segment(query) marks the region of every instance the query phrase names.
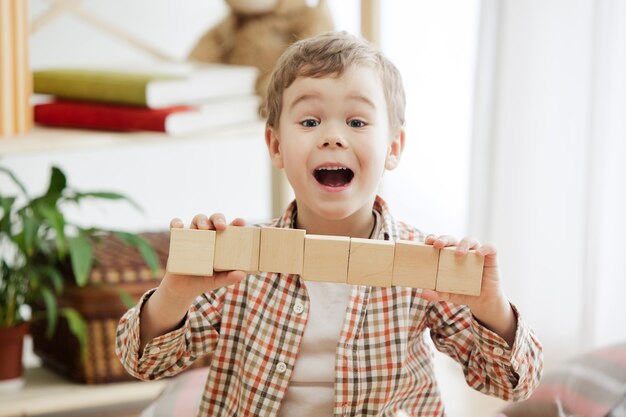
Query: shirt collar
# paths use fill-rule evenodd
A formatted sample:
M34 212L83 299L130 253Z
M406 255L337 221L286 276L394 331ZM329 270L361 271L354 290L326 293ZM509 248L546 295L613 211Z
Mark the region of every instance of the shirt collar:
M377 195L373 205L373 210L377 212L382 223L377 226L375 236L372 238L380 240L397 240L398 235L394 220L386 203L381 197ZM295 219L297 212L297 201L293 200L289 205L281 217L275 219L272 223L272 227L287 228L293 228L295 224Z

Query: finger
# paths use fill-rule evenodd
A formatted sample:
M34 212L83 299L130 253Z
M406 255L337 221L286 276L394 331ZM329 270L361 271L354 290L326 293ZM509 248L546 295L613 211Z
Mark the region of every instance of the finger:
M486 243L477 249L477 253L485 257L484 265L487 267L497 267L497 251L496 246L490 243Z
M465 237L467 238L462 239L460 243L457 245L456 254L459 255L465 255L470 250L474 250L480 246L480 245L477 239L469 237Z
M432 245L436 239L436 237L434 234L430 234L426 236L424 242L425 244Z
M454 246L456 245L457 241L455 237L447 235L443 235L438 237L437 238L433 243L433 246L439 249L441 249L445 247Z
M190 227L192 229L196 229L205 230L209 229L209 225L207 217L205 214L198 214L193 217Z
M230 271L226 272L220 272L215 274L214 279L214 285L217 287L223 287L231 285L238 283L246 277L246 273L243 271Z
M439 299L439 293L433 290L425 289L423 289L419 295L419 297L431 302L438 301Z
M215 213L210 216L209 221L209 225L212 230L224 230L226 227L226 221L225 216L221 213Z
M231 223L231 225L236 226L245 226L246 224L246 223L245 219L241 218L235 218Z
M420 292L419 297L431 302L440 301L448 301L450 300L450 296L451 294L428 289L422 289L421 294Z
M183 228L184 226L184 225L183 221L179 218L173 218L170 222L170 229L175 228Z

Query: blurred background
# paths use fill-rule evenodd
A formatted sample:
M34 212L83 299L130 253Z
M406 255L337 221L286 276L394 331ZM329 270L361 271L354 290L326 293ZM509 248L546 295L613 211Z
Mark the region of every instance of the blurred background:
M471 235L496 244L506 292L544 342L547 369L583 351L626 340L626 257L623 253L626 226L626 2L619 0L392 0L380 2L380 47L402 72L407 94L406 150L398 170L386 173L381 190L396 216L429 233ZM71 183L79 189L114 189L132 196L146 211L142 214L114 205L103 206L95 213L74 213L77 219L111 227L145 230L164 229L173 216L189 219L196 212L222 212L256 221L272 217L270 167L265 152L262 130L252 130L255 137L214 144L210 154L197 152L195 139L177 144L182 154L171 155L172 142L91 147L46 147L46 151L13 151L0 145L0 164L11 167L35 190L43 190L51 164L64 167ZM84 0L79 6L174 61L184 60L199 36L228 12L222 0L129 0ZM31 21L40 24L30 39L31 67L117 61L140 62L155 58L142 49L121 41L68 12L41 19L57 1L30 0ZM361 34L360 0L329 0L335 28Z

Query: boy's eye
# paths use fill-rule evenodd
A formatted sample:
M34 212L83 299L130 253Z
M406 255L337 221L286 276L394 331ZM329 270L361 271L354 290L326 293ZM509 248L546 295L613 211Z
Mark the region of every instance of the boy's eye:
M308 119L301 122L301 125L308 128L315 127L319 125L319 122L316 120L312 119Z
M366 123L364 121L356 119L353 119L348 121L348 125L351 127L356 128L365 127L366 125Z

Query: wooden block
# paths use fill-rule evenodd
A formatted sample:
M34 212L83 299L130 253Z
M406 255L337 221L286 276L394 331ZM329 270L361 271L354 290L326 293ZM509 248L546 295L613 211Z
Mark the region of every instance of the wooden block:
M469 251L466 256L459 256L455 255L456 247L448 247L441 250L439 260L436 288L437 291L447 292L468 295L480 295L484 262L484 257L478 254L474 251Z
M395 286L399 286L428 289L434 290L436 288L437 274L440 250L435 248L431 245L427 245L420 242L401 240L395 242L395 249L392 284Z
M296 229L272 228L261 228L261 242L259 262L259 270L265 272L273 272L287 274L301 274L303 269L305 231Z
M171 229L170 240L170 246L167 267L167 271L175 274L194 275L209 276L213 275L213 266L216 232L207 230L183 229L175 228Z
M392 283L392 277L395 243L389 241L355 238L351 238L347 284L380 286L381 287L390 287Z
M303 279L311 281L347 283L349 251L350 253L350 238L346 237L336 236L306 235L305 239L304 254Z
M260 233L261 229L258 227L247 227L227 226L225 230L216 232L215 255L213 268L217 271L240 270L245 272L254 273L259 271L260 239Z

